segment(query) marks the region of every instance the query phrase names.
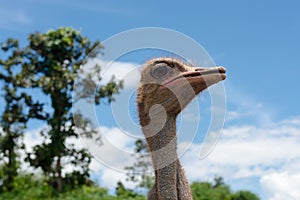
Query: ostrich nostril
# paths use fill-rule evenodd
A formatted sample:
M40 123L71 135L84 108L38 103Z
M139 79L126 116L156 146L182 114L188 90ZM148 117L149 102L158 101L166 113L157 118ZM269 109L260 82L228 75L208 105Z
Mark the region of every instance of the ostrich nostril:
M206 69L207 68L198 67L194 69L196 70L194 71L202 71Z
M219 66L218 69L220 73L226 73L226 68L222 66Z

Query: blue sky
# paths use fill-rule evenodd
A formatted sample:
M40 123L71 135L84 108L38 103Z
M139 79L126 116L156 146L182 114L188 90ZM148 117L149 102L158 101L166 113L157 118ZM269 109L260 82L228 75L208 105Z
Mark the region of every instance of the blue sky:
M103 40L119 32L138 27L152 26L170 28L181 32L191 37L201 44L209 53L216 63L231 68L228 72L231 82L238 82L239 89L256 98L264 101L266 105L277 109L275 117L298 115L297 106L299 99L297 92L299 66L300 62L298 58L300 49L299 45L300 41L299 34L300 29L298 9L300 5L297 0L279 1L219 1L201 2L193 1L182 3L169 1L153 2L132 1L128 2L112 1L52 1L18 0L16 1L6 1L1 3L1 20L0 24L1 32L0 38L1 42L8 37L15 37L24 40L29 32L39 31L44 32L50 28L54 29L61 26L70 26L82 30L83 34L90 38Z
M184 2L166 1L102 1L92 0L88 1L44 0L24 0L8 1L0 0L0 42L9 37L20 39L21 44L25 44L28 33L38 31L43 32L63 26L70 26L80 30L86 36L93 40L105 40L115 34L132 28L151 27L161 27L176 30L192 38L204 47L217 65L224 65L227 69L228 77L224 84L227 96L227 119L225 123L224 137L220 142L220 149L223 144L225 150L227 143L236 142L242 143L255 137L265 141L265 146L279 144L278 148L291 145L288 141L296 137L300 130L298 125L300 117L299 103L300 99L299 89L300 59L300 21L300 4L298 0L275 1L239 0L217 1L188 1ZM271 155L281 153L270 149L265 158L248 165L239 163L233 166L224 162L218 165L228 167L228 171L224 172L232 187L238 189L242 188L255 190L265 199L288 199L294 197L291 192L281 191L277 188L270 188L269 181L284 180L293 182L297 179L299 172L293 168L299 164L297 154L293 158L288 156L294 153L287 152L279 158ZM142 58L129 55L123 59L121 64L142 64L145 54ZM246 171L242 177L231 172L236 167L256 171L252 175L246 176ZM211 162L203 166L217 166L221 154L216 146L215 161L212 153ZM282 140L282 144L275 139L281 140L282 135L274 135L274 131L288 135ZM274 165L271 161L273 159L278 160L282 159L283 165ZM102 107L104 113L110 112L110 106ZM211 178L204 173L199 175L196 180L201 179L201 175L208 179ZM112 127L111 120L106 120L104 125ZM252 144L264 147L256 139ZM244 153L255 151L256 146L252 146L253 147ZM244 134L245 138L239 138L238 133ZM269 158L271 163L262 161ZM291 162L282 158L289 157ZM102 171L100 175L104 173L105 169L101 167ZM234 140L230 140L232 136L236 136ZM298 139L294 145L300 144ZM264 153L258 151L258 154L265 155ZM208 97L205 93L202 98ZM191 151L197 148L198 143ZM156 55L153 51L151 57ZM187 166L188 170L194 168ZM260 132L264 135L256 135ZM275 194L274 190L279 191Z

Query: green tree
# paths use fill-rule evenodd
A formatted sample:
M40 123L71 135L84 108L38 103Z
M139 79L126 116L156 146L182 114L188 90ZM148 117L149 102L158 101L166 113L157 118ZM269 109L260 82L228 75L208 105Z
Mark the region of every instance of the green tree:
M214 185L208 182L195 182L191 184L192 194L193 192L193 198L196 200L230 200L230 191L228 186L224 185L216 187L212 186Z
M230 190L230 188L226 183L225 185L224 181L222 177L215 177L213 183L207 182L195 182L191 184L191 187L193 195L193 199L196 200L259 200L259 198L253 193L249 191L238 191L234 193Z
M0 179L2 183L0 186L1 190L6 190L11 191L14 187L14 180L18 173L18 169L20 164L17 151L24 147L20 138L28 120L32 118L44 119L47 117L42 115L42 104L37 102L33 103L31 96L23 92L18 92L18 80L14 71L18 70L22 54L19 48L18 41L11 39L1 44L1 50L6 53L9 54L6 60L0 60L0 80L2 80L4 95L3 93L5 104L4 110L1 119L1 123L0 123L2 131L0 134L0 155L2 161Z
M239 191L233 194L232 195L231 200L259 200L259 197L255 194L249 191L245 191L241 190L243 191Z
M80 74L85 73L79 67L83 65L91 58L95 57L100 51L102 47L99 41L92 43L87 38L82 36L79 32L70 28L61 28L55 31L50 31L45 34L37 33L29 35L30 45L30 55L29 64L23 66L23 71L26 75L24 80L30 80L32 87L40 87L45 94L50 96L53 112L47 120L50 129L47 134L50 138L50 143L44 143L35 147L34 152L35 158L28 157L31 164L36 167L41 167L51 179L52 184L56 186L58 191L62 191L63 181L62 172L63 166L62 159L67 157L70 161L78 170L66 175L64 180L71 181L71 185L78 184L84 184L89 176L89 171L88 166L91 160L90 154L84 149L76 149L74 145L66 146L66 139L72 137L78 137L75 131L75 125L72 113L70 112L72 104L72 93L74 89L75 80ZM107 84L102 86L96 92L96 102L99 103L99 98L106 98L111 102L113 94L118 92L123 85L112 80ZM99 73L99 66L95 66L90 73L86 77L86 82L89 89L95 91L96 85L93 80L93 74Z
M75 131L75 124L71 110L72 104L72 94L75 88L74 84L79 75L86 73L86 75L83 79L83 88L87 90L81 94L80 98L86 98L85 92L95 92L95 102L99 105L101 99L107 99L109 102L113 100L113 95L119 92L122 87L122 82L115 81L113 77L109 83L102 85L96 91L96 82L101 81L101 76L96 76L100 71L100 67L96 65L87 72L84 72L80 67L87 63L87 61L93 58L101 52L102 46L99 41L91 42L87 37L83 37L80 32L70 28L58 28L60 29L48 31L47 33L34 33L29 35L29 44L25 47L21 49L13 49L12 55L16 55L19 59L15 65L21 66L14 78L18 87L23 88L40 89L41 92L50 99L51 105L51 109L47 109L47 118L45 119L48 125L47 129L41 133L45 138L44 142L34 147L33 152L29 152L26 160L34 167L40 167L48 178L48 182L59 191L62 191L64 181L69 183L64 185L75 185L89 183L89 164L91 160L91 155L84 149L78 149L73 144L67 145L65 140L78 137ZM73 172L63 175L63 169L66 164L72 165L74 168ZM1 47L5 50L11 48L14 43L8 43ZM78 113L75 120L80 120L86 121Z
M126 200L134 199L137 200L145 200L145 197L136 193L133 191L129 189L126 189L124 185L123 186L122 182L118 182L117 185L116 190L116 194L118 198L119 196L119 199Z

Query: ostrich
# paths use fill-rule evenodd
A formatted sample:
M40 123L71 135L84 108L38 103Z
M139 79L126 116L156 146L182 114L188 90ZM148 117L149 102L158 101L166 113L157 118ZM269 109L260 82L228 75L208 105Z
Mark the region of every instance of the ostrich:
M185 174L177 155L176 122L176 118L185 106L189 104L194 97L209 86L225 79L225 67L200 68L190 65L177 59L169 58L155 58L145 63L142 68L140 84L138 88L137 100L140 123L142 130L147 142L155 173L155 181L154 185L148 194L148 200L171 199L192 200L192 194Z

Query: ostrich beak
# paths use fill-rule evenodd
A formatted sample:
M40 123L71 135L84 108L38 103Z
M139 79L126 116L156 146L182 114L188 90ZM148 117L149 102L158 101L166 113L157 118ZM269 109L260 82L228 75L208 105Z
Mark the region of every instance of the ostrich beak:
M195 68L195 71L200 73L200 77L202 75L215 74L219 74L221 75L223 79L222 79L223 81L226 77L225 72L226 74L226 68L225 68L222 66L217 66L219 67L202 68L199 67Z
M187 80L192 86L200 85L198 84L209 86L213 84L223 80L226 79L226 69L221 66L217 66L219 67L203 68L198 67L191 71L183 72L179 74L179 75L167 80L162 83L161 88L170 86L175 84L179 81Z

